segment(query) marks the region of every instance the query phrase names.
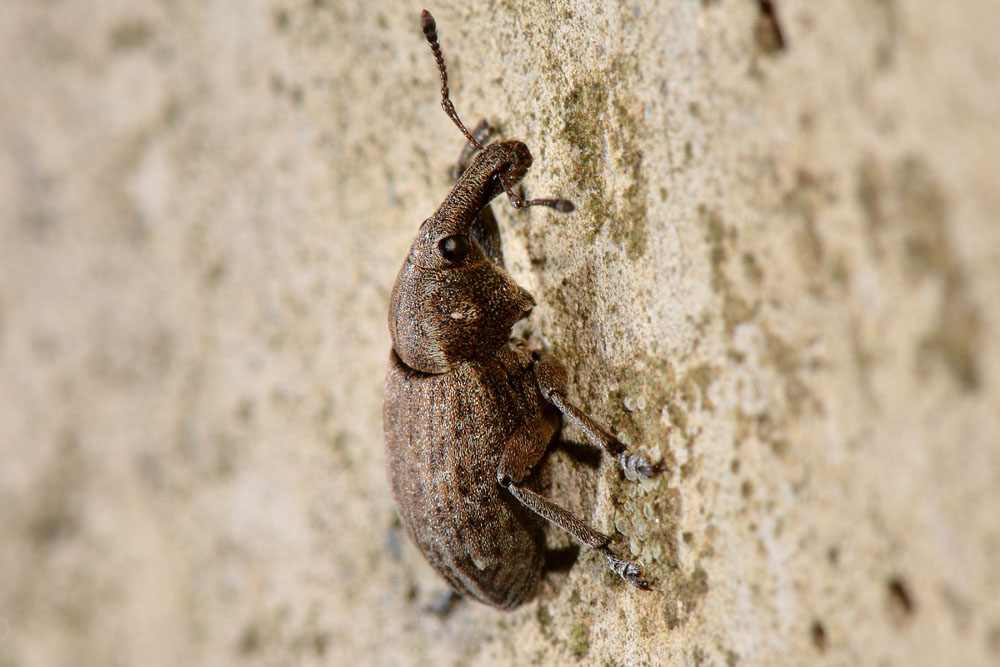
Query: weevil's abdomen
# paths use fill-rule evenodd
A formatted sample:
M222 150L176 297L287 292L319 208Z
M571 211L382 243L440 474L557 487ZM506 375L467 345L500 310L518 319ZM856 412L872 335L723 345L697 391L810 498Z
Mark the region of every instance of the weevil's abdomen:
M544 563L544 522L518 502L496 480L497 469L508 438L530 418L546 421L545 437L552 438L557 422L548 412L538 392L527 354L506 346L495 358L461 365L446 374L424 374L406 367L393 351L385 386L384 423L388 474L401 521L424 556L457 591L497 607L510 609L532 598Z

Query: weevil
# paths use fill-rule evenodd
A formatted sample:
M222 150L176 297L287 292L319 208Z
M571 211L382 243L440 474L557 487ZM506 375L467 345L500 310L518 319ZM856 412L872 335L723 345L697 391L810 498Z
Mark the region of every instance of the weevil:
M399 272L391 294L388 325L392 341L383 412L388 474L399 516L413 542L455 591L502 609L514 608L532 597L544 568L546 520L603 554L612 570L635 588L649 588L638 563L619 556L610 546L611 539L547 498L536 470L560 426L560 414L579 427L589 440L611 455L632 479L656 475L661 468L644 455L629 453L621 442L567 399L567 371L561 362L546 352L530 352L523 340L511 337L512 326L530 313L537 302L509 276L504 267L498 226L489 203L503 192L515 209L544 206L568 214L575 209L566 198L525 200L513 191L533 162L527 145L517 140L488 141L493 130L484 120L470 133L459 117L449 97L448 78L433 16L424 9L420 25L435 58L442 83L442 108L467 138L457 167L457 182L436 212L422 223Z

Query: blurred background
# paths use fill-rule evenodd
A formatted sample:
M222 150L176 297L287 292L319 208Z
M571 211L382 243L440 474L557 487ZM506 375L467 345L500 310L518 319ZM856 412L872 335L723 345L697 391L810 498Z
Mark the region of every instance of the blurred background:
M443 2L433 5L457 109L470 127L483 117L530 146L536 162L523 183L528 196L566 196L578 205L571 216L495 202L509 271L538 301L530 332L568 364L575 401L624 439L671 466L658 481L634 485L607 463L595 471L559 450L550 457L554 498L615 538L658 582L650 593L627 589L587 550L568 571L547 574L534 601L509 614L466 602L442 619L424 611L445 589L398 525L383 467L380 397L390 343L385 322L389 291L415 230L445 196L463 138L440 109L438 72L419 28L420 5L402 1L12 0L0 26L0 666L238 664L997 664L1000 660L1000 224L1000 129L1000 2L762 0Z

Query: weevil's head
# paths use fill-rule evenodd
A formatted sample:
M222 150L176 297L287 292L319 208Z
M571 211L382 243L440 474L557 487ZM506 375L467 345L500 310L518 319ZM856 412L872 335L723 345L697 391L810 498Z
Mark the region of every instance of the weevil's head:
M414 369L429 373L445 373L459 363L492 355L507 342L513 324L527 315L536 304L531 295L516 284L503 269L488 258L474 236L472 228L481 210L503 190L499 175L503 174L509 187L521 180L533 160L526 146L519 141L499 141L489 145L478 155L437 211L422 224L398 275L392 293L388 318L394 349L404 363Z
M445 373L459 363L493 355L507 342L513 324L527 315L536 303L528 292L516 284L506 272L487 258L478 243L467 233L434 233L432 218L424 224L398 275L392 293L388 318L394 349L404 363L414 369L429 373Z

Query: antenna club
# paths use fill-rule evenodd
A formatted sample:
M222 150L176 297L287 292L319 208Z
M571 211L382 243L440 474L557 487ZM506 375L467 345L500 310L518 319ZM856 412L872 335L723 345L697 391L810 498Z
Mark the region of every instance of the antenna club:
M421 13L420 22L421 29L428 41L432 42L436 42L438 38L435 19L427 9L423 9Z

